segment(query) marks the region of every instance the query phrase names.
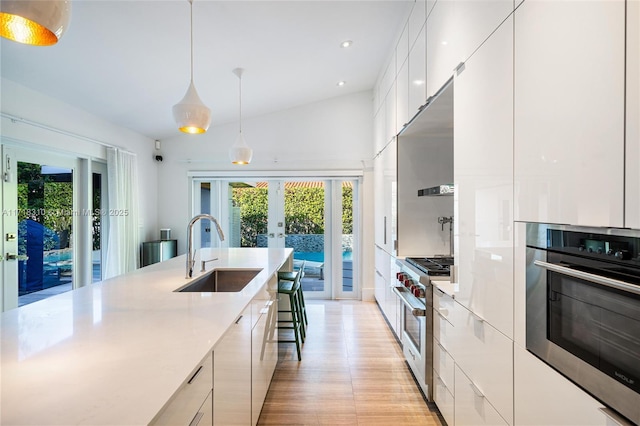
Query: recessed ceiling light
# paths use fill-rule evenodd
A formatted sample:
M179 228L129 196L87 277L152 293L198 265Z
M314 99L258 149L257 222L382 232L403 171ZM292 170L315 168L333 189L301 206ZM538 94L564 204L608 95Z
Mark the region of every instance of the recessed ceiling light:
M354 42L350 40L346 40L342 42L341 42L340 46L343 48L345 48L350 47L353 43Z
M426 82L423 80L414 80L413 83L414 85L419 86L423 85Z
M446 45L449 43L446 41L442 41L441 43L442 45Z
M338 86L340 87L345 85L347 83L344 81L340 81L337 83L337 87Z

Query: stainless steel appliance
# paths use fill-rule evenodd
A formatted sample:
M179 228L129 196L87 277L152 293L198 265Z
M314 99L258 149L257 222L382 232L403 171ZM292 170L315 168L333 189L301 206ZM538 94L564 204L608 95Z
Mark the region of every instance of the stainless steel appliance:
M588 228L527 223L526 312L526 348L535 355L599 400L636 424L640 423L640 231L606 228Z
M449 280L449 266L453 264L453 259L449 257L423 258L408 258L397 261L400 269L397 275L397 281L394 291L402 302L402 313L401 317L402 327L401 340L406 361L411 369L418 383L428 400L433 401L433 297L431 285L432 280L442 279Z

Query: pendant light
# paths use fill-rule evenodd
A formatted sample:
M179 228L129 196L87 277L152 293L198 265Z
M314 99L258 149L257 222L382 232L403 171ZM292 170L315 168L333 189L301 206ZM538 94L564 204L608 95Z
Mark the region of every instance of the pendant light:
M174 119L177 124L180 131L191 134L198 134L206 132L211 122L211 111L202 101L198 95L193 82L193 0L188 0L190 4L191 18L191 78L189 86L183 99L177 104L173 106L173 113Z
M237 68L232 71L239 79L239 134L229 151L230 158L233 164L242 165L249 164L252 158L253 151L246 143L243 136L242 129L242 75L245 69Z
M25 0L11 1L1 0L0 5L0 36L25 44L43 46L53 45L57 43L69 25L71 10L71 0Z

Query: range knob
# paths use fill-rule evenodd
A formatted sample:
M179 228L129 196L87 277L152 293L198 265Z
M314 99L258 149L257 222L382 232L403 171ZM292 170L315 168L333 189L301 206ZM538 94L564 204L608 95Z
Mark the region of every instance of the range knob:
M609 255L609 256L614 254L613 250L609 249L606 254Z
M622 260L624 260L626 256L625 252L623 251L616 251L614 255L617 259Z
M602 248L598 248L597 251L598 254L602 254L603 253L603 249Z
M416 287L413 291L414 296L418 298L423 298L424 296L424 290L420 287Z
M407 289L408 288L411 286L412 282L412 280L408 278L404 280L404 285Z

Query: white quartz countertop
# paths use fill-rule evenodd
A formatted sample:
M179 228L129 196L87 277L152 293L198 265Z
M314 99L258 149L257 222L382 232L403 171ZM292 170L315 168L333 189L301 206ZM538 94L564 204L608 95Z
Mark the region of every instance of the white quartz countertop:
M137 425L148 424L179 387L192 369L210 353L220 338L269 278L276 273L292 254L292 249L231 248L198 250L193 280L200 276L200 259L220 258L207 264L207 271L217 268L262 268L261 272L239 293L180 293L173 290L186 285L184 255L117 277L90 285L1 314L0 425L63 425L77 424L94 425Z

